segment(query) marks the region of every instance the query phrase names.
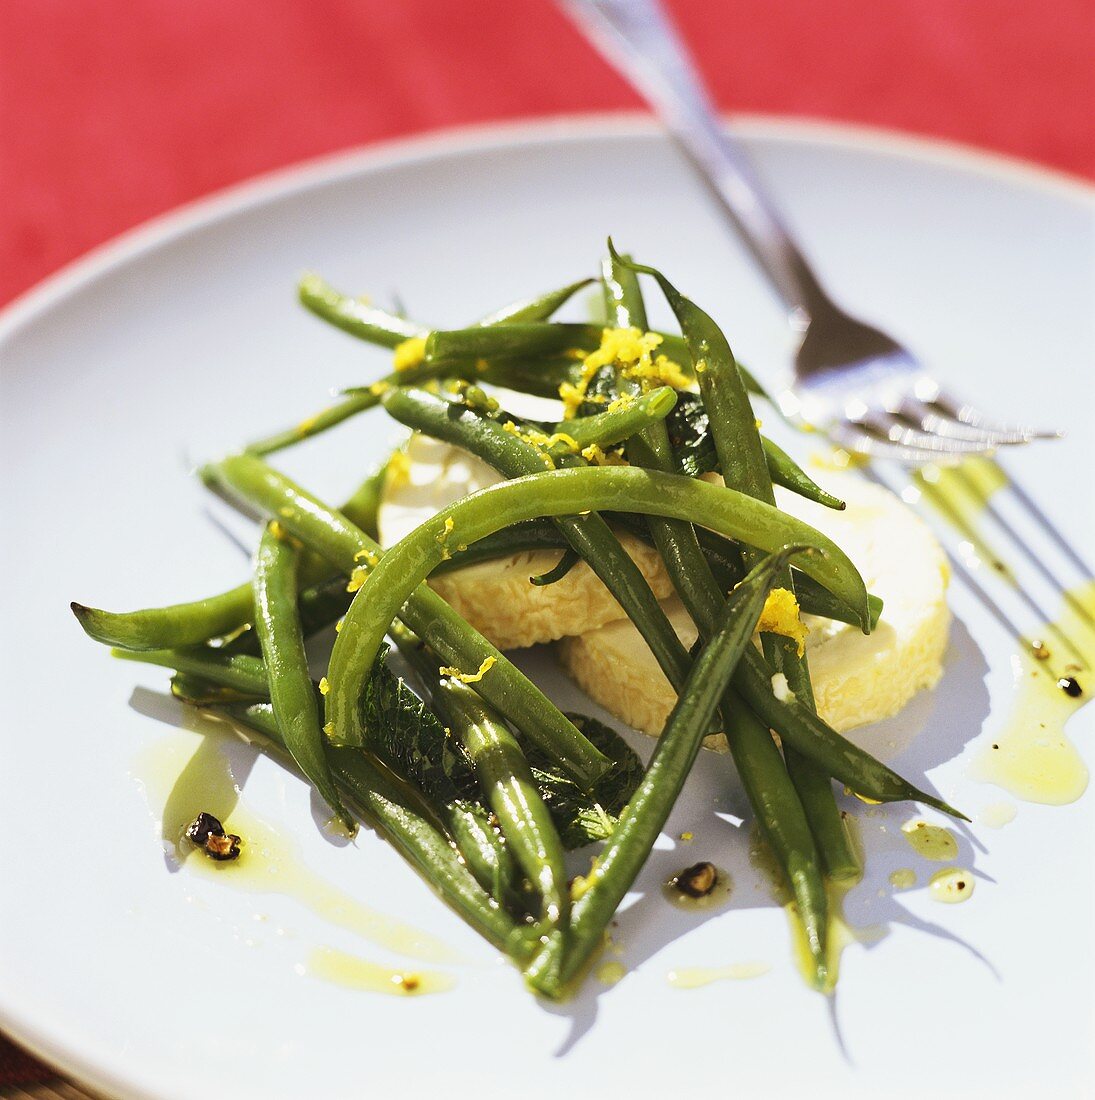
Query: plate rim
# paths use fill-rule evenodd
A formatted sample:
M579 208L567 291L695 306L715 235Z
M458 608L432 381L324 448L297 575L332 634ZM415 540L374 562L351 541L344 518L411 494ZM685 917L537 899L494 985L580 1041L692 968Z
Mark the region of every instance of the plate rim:
M120 267L186 235L260 205L349 177L462 154L600 139L655 136L662 130L648 114L629 111L558 115L507 122L489 122L441 129L345 149L259 174L183 204L143 222L84 253L17 296L0 310L0 350L23 329L76 293ZM904 159L909 163L941 166L1066 200L1089 204L1095 214L1095 182L1029 161L958 142L865 125L792 116L744 113L725 116L728 124L742 136L790 144L807 143L835 149L849 149ZM0 996L0 1028L25 1050L95 1094L155 1099L160 1093L150 1092L131 1078L125 1079L69 1036L61 1036L18 1014Z
M565 143L569 140L656 135L663 130L651 115L637 111L560 114L508 122L492 121L439 129L339 150L252 176L179 205L143 221L83 253L16 296L0 310L0 346L51 307L117 267L183 235L256 205L349 176L472 151ZM801 116L758 113L725 113L724 122L742 136L793 144L803 141L835 148L851 148L968 172L1064 198L1089 202L1095 214L1095 183L1080 176L1011 155L944 138L914 134L890 128Z

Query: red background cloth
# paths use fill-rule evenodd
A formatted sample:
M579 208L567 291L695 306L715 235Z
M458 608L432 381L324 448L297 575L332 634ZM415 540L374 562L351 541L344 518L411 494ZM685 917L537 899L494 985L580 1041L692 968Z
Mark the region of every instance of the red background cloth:
M0 11L0 304L88 249L157 213L254 174L344 147L453 124L638 106L638 100L598 58L548 0L270 0L258 5L205 0L3 0ZM1081 0L670 0L719 102L724 109L795 114L873 124L971 143L1095 177L1095 82L1095 4Z
M548 0L272 0L257 5L197 0L2 0L0 15L0 304L83 252L154 215L249 176L341 148L450 125L573 112L636 108L639 101L596 56ZM966 142L1095 178L1095 4L1077 0L670 0L720 106L728 110L794 114L877 125ZM49 1076L0 1040L0 1085Z

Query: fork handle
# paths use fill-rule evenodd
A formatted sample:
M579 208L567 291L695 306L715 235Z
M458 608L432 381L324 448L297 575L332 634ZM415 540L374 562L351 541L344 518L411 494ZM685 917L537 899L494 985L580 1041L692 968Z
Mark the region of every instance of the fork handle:
M792 237L740 143L725 132L681 38L657 0L561 0L565 9L601 53L650 104L744 241L797 323L804 327L812 317L835 309Z

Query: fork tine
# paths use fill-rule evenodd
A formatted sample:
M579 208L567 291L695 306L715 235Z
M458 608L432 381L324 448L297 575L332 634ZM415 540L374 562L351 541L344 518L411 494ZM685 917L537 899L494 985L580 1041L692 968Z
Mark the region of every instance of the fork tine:
M874 410L870 410L858 421L866 430L896 445L924 450L934 454L969 455L984 454L994 449L993 445L960 439L948 438L915 429L903 423L892 413Z
M1059 438L1064 434L1060 431L1054 431L1000 422L987 417L979 410L944 389L933 379L924 378L919 381L915 388L917 397L928 406L934 406L944 415L953 421L979 430L1021 435L1026 440Z
M872 458L917 466L929 464L939 465L959 462L965 456L957 453L951 454L925 450L921 448L898 445L871 435L855 422L841 421L828 430L827 434L845 450Z
M988 448L1006 444L1019 444L1028 442L1036 436L1030 430L1018 428L1012 429L1000 427L976 427L945 414L941 406L925 403L906 395L899 403L894 414L918 427L925 432L947 438L977 442Z

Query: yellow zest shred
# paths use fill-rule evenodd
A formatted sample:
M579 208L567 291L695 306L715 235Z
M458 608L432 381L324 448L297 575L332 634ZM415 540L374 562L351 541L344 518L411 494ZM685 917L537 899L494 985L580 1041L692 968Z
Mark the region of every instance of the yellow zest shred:
M387 487L391 489L397 489L409 483L411 470L411 461L403 449L394 450L388 461L385 477Z
M558 444L562 444L572 453L578 453L580 448L578 442L571 436L565 433L555 433L546 439L546 445L550 447Z
M392 388L391 383L384 381L379 381L368 386L369 393L377 397L381 397Z
M338 633L340 632L343 626L345 619L344 617L340 617L335 624L335 632Z
M425 355L426 339L422 337L412 337L395 346L393 350L393 365L396 371L404 371L419 365L424 359Z
M793 592L784 588L775 588L768 594L757 628L759 632L777 634L795 640L799 657L804 654L808 627L801 621L798 602Z
M486 674L496 663L496 658L492 654L484 659L476 673L472 674L462 673L458 668L451 666L445 666L440 669L440 675L468 684L481 681Z
M269 529L274 538L280 541L284 541L286 537L286 532L283 526L278 521L271 521L269 524Z
M334 733L334 722L328 722L323 726L323 731L328 737L332 737Z
M598 466L622 466L628 464L619 452L614 450L604 451L598 444L592 444L582 450L581 454L588 461Z
M330 689L329 680L324 676L320 679L318 687L321 695L326 696Z
M355 593L363 587L368 576L368 570L363 567L356 567L352 572L346 587L347 593Z
M445 518L443 531L436 536L436 540L441 548L442 554L442 560L447 560L451 559L451 554L447 546L447 541L454 528L454 519L450 516Z

